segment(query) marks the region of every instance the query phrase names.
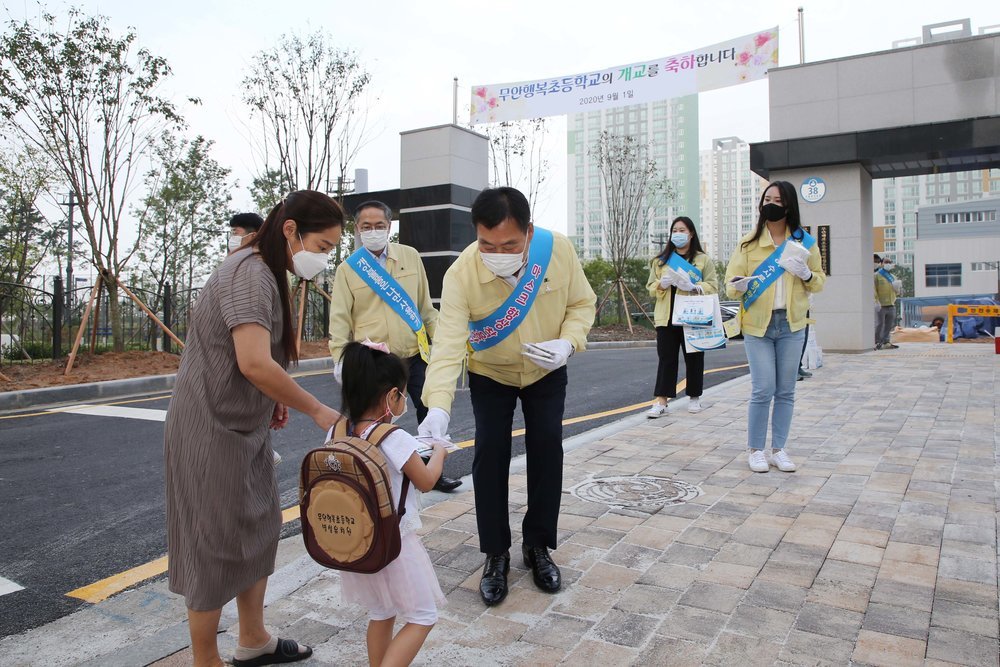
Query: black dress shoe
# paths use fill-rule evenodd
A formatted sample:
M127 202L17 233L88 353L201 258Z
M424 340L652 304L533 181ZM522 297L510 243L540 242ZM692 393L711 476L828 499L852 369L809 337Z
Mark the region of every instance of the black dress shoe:
M546 547L536 547L522 546L522 553L525 566L532 570L534 581L537 587L546 592L553 593L557 592L561 586L561 573L558 567L551 558Z
M448 492L452 491L463 484L460 479L455 479L442 475L435 484L433 489L439 491Z
M487 606L494 606L504 600L508 592L507 577L510 565L510 555L508 550L501 554L488 554L486 560L480 584L480 595Z

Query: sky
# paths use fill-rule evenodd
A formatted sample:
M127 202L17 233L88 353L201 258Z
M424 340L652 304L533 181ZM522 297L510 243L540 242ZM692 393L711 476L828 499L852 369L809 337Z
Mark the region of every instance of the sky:
M465 124L470 86L567 75L680 53L778 25L781 67L799 63L797 7L804 7L806 63L888 49L893 41L920 35L922 25L970 17L974 29L1000 23L1000 1L980 0L947 3L922 0L797 0L682 2L676 0L595 2L589 0L474 3L449 0L344 2L340 0L261 2L250 0L174 0L156 3L140 0L81 0L74 4L88 13L107 15L114 30L135 29L139 44L168 60L174 72L161 92L175 100L188 122L189 136L200 134L215 142L214 158L232 171L240 186L232 201L236 208L250 208L247 186L261 167L251 148L249 118L240 96L240 83L255 52L273 46L284 33L306 34L320 28L329 32L337 46L355 50L372 75L370 122L374 133L353 166L368 169L370 190L389 189L399 186L399 132L451 122L453 77L459 78L459 124ZM713 138L734 135L748 141L766 141L769 134L767 81L759 81L700 95L700 148L708 148ZM565 119L557 116L550 125L550 183L533 217L541 226L566 231L566 188ZM36 1L4 0L5 16L17 19L39 15ZM50 1L46 9L60 15L68 5ZM191 96L202 99L199 107L183 102Z

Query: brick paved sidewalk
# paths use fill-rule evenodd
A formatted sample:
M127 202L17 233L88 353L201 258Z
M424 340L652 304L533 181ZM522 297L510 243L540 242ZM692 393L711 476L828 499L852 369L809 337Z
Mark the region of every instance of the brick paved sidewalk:
M417 662L428 665L548 664L592 665L755 664L925 664L997 665L998 656L997 521L997 358L985 347L908 346L900 350L851 356L831 354L812 379L799 383L790 452L799 464L797 473L751 474L745 463L746 406L750 385L740 381L705 397L705 411L691 416L682 406L663 420L628 419L620 432L566 454L565 490L592 477L639 475L671 478L699 486L703 494L683 504L650 509L617 508L564 495L556 560L563 566L564 591L554 596L538 592L518 557L512 558L511 594L498 608L485 609L477 592L482 557L478 550L471 491L425 511L424 541L435 563L449 603ZM316 664L362 664L365 660L363 614L341 607L336 574L321 576L282 601L289 622L298 614L317 622ZM512 522L517 526L526 501L524 474L511 475Z
M687 414L683 400L662 420L631 417L567 454L557 562L562 566L564 590L553 596L537 591L519 557L519 535L515 533L509 596L500 606L488 609L480 602L477 588L483 560L478 550L472 492L460 493L423 511L424 539L449 602L415 665L648 665L747 664L997 665L1000 652L997 573L999 359L985 346L908 344L898 350L852 355L826 355L826 365L799 384L789 452L800 468L794 473L753 474L746 466L746 414L750 385L745 378L706 392L701 414ZM268 606L265 619L280 634L314 645L316 655L302 665L366 665L364 611L341 604L339 576L327 570L311 577L297 564L301 581L290 583ZM697 486L701 494L675 504L629 507L608 505L611 499L641 501L657 489L647 485L580 484L622 475L666 478L684 484L662 486L667 495ZM526 500L524 471L516 470L510 477L512 524L518 528ZM303 550L297 536L281 544L285 561L302 562ZM190 664L190 654L183 650L155 664ZM220 637L222 649L232 652L235 627Z

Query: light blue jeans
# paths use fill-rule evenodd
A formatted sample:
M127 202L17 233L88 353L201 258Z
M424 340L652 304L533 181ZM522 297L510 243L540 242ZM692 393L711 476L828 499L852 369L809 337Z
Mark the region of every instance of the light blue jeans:
M744 345L750 368L752 388L748 414L748 444L750 449L761 450L765 448L769 416L773 400L772 429L772 448L776 450L784 448L789 432L792 418L797 375L805 334L804 329L794 332L790 331L785 310L775 310L764 336L744 335Z

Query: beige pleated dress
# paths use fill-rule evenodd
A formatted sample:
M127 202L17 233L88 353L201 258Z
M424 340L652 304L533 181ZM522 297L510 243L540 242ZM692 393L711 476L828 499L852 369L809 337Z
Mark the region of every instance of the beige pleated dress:
M247 249L230 255L213 273L198 296L165 425L165 468L169 590L184 596L188 608L201 611L217 609L273 571L281 521L279 501L270 441L269 423L275 403L248 381L238 368L231 330L240 324L256 323L270 331L271 355L283 367L287 365L281 345L282 313L275 277L259 257Z

